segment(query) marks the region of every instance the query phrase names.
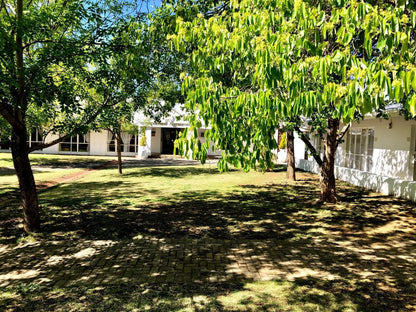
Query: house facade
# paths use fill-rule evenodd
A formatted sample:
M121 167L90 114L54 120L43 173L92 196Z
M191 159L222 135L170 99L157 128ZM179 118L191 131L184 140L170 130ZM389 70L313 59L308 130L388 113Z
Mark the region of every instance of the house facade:
M407 121L397 113L392 111L388 120L377 118L370 116L358 123L353 124L344 138L344 142L339 145L336 156L336 165L335 174L338 179L349 182L355 185L371 189L382 193L410 199L416 202L416 120ZM296 137L295 144L295 150L296 166L301 169L313 172L319 172L319 168L313 158L309 156L304 144L300 139ZM320 152L319 140L315 139L314 145Z
M161 155L173 155L175 152L174 142L185 128L189 127L189 123L183 118L186 114L178 103L171 111L168 116L161 117L157 122L146 117L143 112L139 111L134 114L133 123L138 126L138 131L136 134L126 133L121 133L122 141L122 156L138 156L139 158L158 157ZM100 131L91 131L84 135L75 135L59 143L47 148L34 152L34 153L57 154L87 155L96 156L116 156L116 143L114 135L109 130L102 130ZM47 135L45 138L39 130L34 130L28 137L28 143L30 147L34 146L57 139L59 135ZM205 139L204 135L207 128L202 128L198 130L198 138L205 144ZM140 134L143 134L146 138L144 146L140 146ZM220 151L216 152L210 150L208 155L213 157L220 155ZM9 148L0 145L0 152L10 152Z
M337 178L351 183L355 185L371 189L382 193L410 199L416 202L416 120L407 121L396 111L391 111L389 120L368 116L363 120L352 125L344 138L344 142L339 145L336 156L336 168L335 173ZM185 114L178 105L171 112L169 116L157 119L160 121L149 120L142 112L137 112L134 116L134 123L139 127L138 134L122 133L122 155L143 158L151 156L157 157L163 154L174 155L174 142L181 131L190 125L184 119ZM112 156L116 156L116 147L114 135L105 129L99 132L90 132L85 135L75 135L60 143L37 152L37 153ZM303 142L296 136L295 141L295 150L296 166L301 169L318 173L320 168L309 154ZM28 146L34 146L42 143L44 139L40 131L34 130L28 138ZM200 128L198 132L198 137L204 144L206 128ZM317 150L322 152L320 140L310 135ZM277 157L280 162L285 162L285 151L278 153ZM144 146L140 146L139 133L143 133L146 138ZM221 152L210 149L209 156L214 157L219 157ZM45 142L51 141L58 136L50 135L46 137ZM9 152L8 148L0 145L0 152Z
M86 155L103 156L116 156L116 147L114 135L109 131L103 130L99 132L90 132L84 135L75 135L68 138L62 142L35 152L33 153L58 154ZM136 156L138 152L138 134L134 134L122 133L122 154L125 156ZM47 135L44 139L40 131L34 130L28 138L28 143L30 147L38 145L44 142L49 142L59 137L57 135ZM0 151L6 152L10 149L2 147Z
M174 141L175 141L184 129L189 127L189 123L184 119L187 113L183 110L181 105L177 104L171 111L169 115L161 118L157 122L145 116L143 112L139 111L135 113L133 123L139 126L139 133L144 132L146 137L146 147L139 147L139 157L149 157L147 156L157 157L161 155L171 155L175 153ZM198 138L202 143L205 143L205 131L209 128L204 126L197 130ZM208 156L213 157L217 157L221 155L221 151L215 151L211 148L208 152Z

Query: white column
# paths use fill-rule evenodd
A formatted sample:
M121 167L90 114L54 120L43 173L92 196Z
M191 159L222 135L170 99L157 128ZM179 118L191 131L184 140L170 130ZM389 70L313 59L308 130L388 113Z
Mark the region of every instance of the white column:
M150 156L151 156L151 150L152 128L151 129L150 127L145 130L146 142L146 147L147 157Z
M141 127L139 122L138 126L138 130L137 134L138 142L137 141L138 146L137 150L138 152L137 156L140 160L141 157L140 152L141 154L140 139L140 133Z
M146 138L146 146L141 146L140 144L142 136L141 135L142 130L140 126L139 127L139 139L138 154L138 158L141 159L146 159L148 156L149 155L148 150L148 146L150 143L149 144L148 134L147 136L148 129L146 129L144 134ZM150 134L151 136L151 131Z

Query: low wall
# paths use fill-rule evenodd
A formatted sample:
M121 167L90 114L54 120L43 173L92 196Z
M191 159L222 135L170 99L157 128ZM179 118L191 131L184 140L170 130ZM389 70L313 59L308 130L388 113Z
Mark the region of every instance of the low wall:
M372 173L364 172L359 170L343 167L336 166L335 171L335 175L337 179L348 182L354 185L370 189L387 195L391 195L411 200L416 202L416 181L408 181L382 176ZM319 167L316 162L302 159L296 159L296 167L303 170L316 173L319 173Z

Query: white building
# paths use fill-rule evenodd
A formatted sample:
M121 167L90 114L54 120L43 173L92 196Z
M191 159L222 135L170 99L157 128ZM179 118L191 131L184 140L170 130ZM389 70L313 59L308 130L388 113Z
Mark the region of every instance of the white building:
M41 150L33 152L35 153L56 154L94 155L105 156L116 156L116 146L114 137L107 129L99 132L90 132L85 135L75 135L62 142ZM122 152L124 156L136 156L138 152L138 134L133 135L125 133L122 133L122 138L123 142L122 147ZM40 131L34 130L27 140L30 147L43 143ZM46 143L58 138L58 135L47 135L45 139ZM10 150L0 146L0 151L8 151Z
M366 116L365 120L353 124L344 139L344 143L339 145L336 157L336 177L341 180L349 182L355 185L371 189L382 193L410 199L416 202L416 120L407 121L396 112L392 112L389 120L380 119L373 116ZM318 166L311 156L305 155L305 145L298 137L295 141L295 150L296 166L301 169L314 172L319 172ZM315 145L319 151L319 146Z
M416 201L416 120L407 121L395 111L391 111L389 120L380 119L373 116L366 116L366 119L358 123L354 123L345 137L345 142L338 147L336 158L336 178L352 183L352 184L388 194L410 199ZM180 132L189 125L184 119L185 114L178 104L167 117L163 118L157 123L147 118L139 112L134 115L134 123L139 126L140 134L145 126L146 146L139 146L139 134L122 134L122 155L145 157L174 153L174 142ZM56 145L43 149L39 153L116 156L116 148L114 137L108 130L97 132L91 132L85 135L76 135ZM295 150L296 166L306 171L319 172L318 166L312 157L305 153L305 144L297 137L295 143ZM42 143L42 136L38 131L34 131L28 139L30 146ZM198 138L203 142L206 128L198 129ZM209 156L220 156L220 151L214 152L211 148ZM53 140L56 136L51 135L46 138L46 142ZM319 140L315 140L315 147L320 151ZM282 161L286 158L280 154L278 159ZM0 151L10 151L1 146L0 146Z
M156 157L160 155L170 155L174 153L174 142L178 137L180 132L189 127L189 123L184 119L187 114L183 109L181 105L177 104L171 111L168 116L160 118L160 122L155 122L155 121L146 117L143 112L139 111L134 114L134 124L139 125L139 133L143 127L147 129L145 131L146 139L146 147L144 152L139 151L139 157L143 154L150 156ZM203 127L198 130L198 137L201 143L205 143L205 139L204 135L208 127ZM211 148L207 155L213 157L218 156L222 153L220 151L214 152Z
M189 127L189 123L184 120L186 113L182 110L180 105L176 105L167 117L160 118L160 122L156 123L155 121L148 118L141 112L135 112L133 124L138 125L139 129L137 134L122 133L122 156L138 156L142 159L150 156L157 157L163 154L170 155L174 154L174 142L177 138L179 134L184 128ZM84 135L75 135L60 143L36 152L36 153L89 155L98 156L116 156L116 145L114 136L109 130L102 130L100 131L92 131ZM58 138L58 135L47 135L45 139L37 129L28 138L28 143L30 147L43 143L43 138L46 143ZM203 144L205 141L204 135L206 128L202 128L198 130L198 136ZM139 133L144 133L146 140L146 146L140 146L140 140ZM208 156L215 156L220 155L220 152L215 153L211 149ZM7 152L11 149L0 146L0 152Z

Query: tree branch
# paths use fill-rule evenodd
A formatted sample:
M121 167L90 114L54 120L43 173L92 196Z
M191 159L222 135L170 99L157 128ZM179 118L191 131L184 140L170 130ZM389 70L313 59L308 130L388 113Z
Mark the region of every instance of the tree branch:
M109 103L111 99L111 96L107 96L109 97L104 101L104 104L100 106L97 110L84 121L82 122L77 126L76 126L69 132L64 136L58 138L48 143L45 143L38 145L29 148L29 153L33 152L34 151L44 149L59 143L63 141L78 132L76 131L84 125L87 125L93 122L102 111L102 109L114 106L121 102L123 100L118 100L111 103Z
M7 7L5 2L3 1L5 0L1 0L2 6L0 7L4 8L5 11L8 17L10 18L9 12L7 11Z
M18 126L18 124L15 119L13 115L13 110L11 106L7 104L1 103L0 104L0 114L12 127L14 126Z
M337 137L337 148L339 144L339 143L343 138L348 131L351 125L350 123L346 125L345 125L338 136Z
M38 43L61 43L61 42L53 40L37 40L30 42L23 46L23 49L26 49L31 46Z
M312 155L319 166L320 167L322 166L323 162L321 158L317 152L315 148L308 139L306 135L302 132L298 126L295 126L294 128L299 134L300 138L305 144L312 153Z
M67 136L59 137L59 138L52 141L48 143L44 143L39 145L34 146L29 148L28 152L30 153L34 151L44 149L59 143L63 141L72 135L70 134L65 135Z

